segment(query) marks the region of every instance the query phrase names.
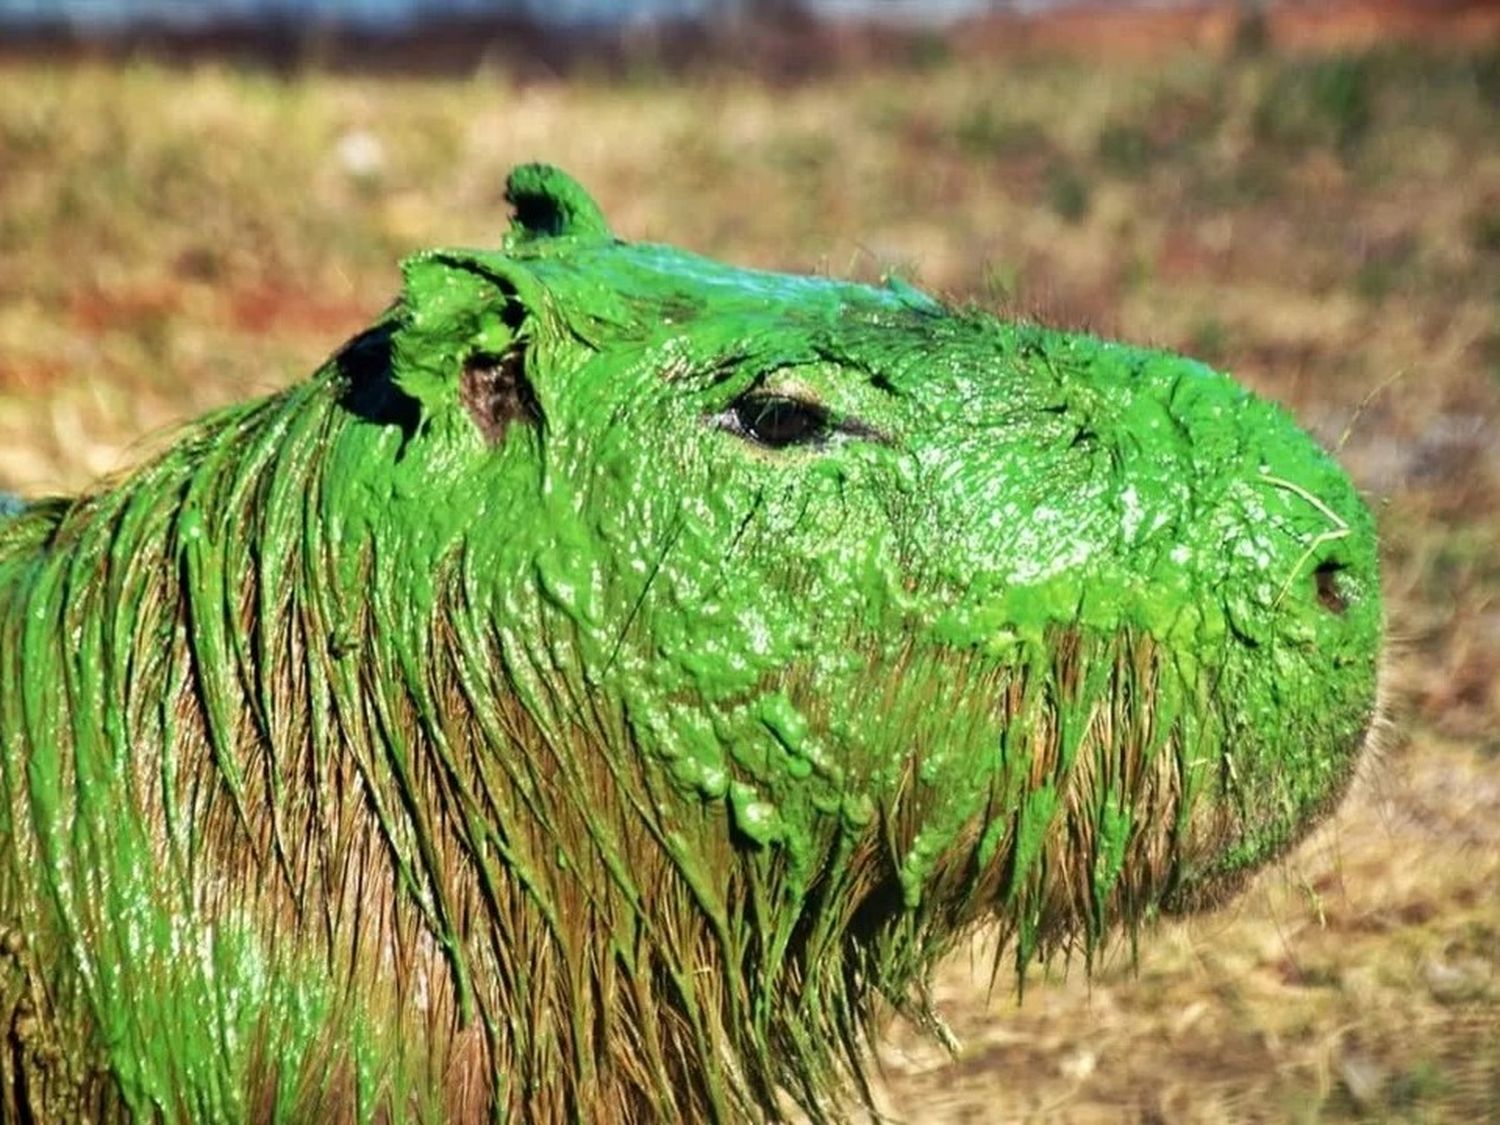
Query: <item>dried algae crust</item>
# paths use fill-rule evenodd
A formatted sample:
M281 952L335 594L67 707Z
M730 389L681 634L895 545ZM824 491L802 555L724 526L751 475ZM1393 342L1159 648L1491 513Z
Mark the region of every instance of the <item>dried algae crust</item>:
M1092 952L1108 933L1169 907L1215 900L1332 808L1373 716L1382 619L1373 521L1345 476L1281 411L1192 360L950 309L897 281L880 288L729 268L668 247L617 241L585 192L556 169L528 165L510 177L515 219L500 252L436 251L408 260L400 300L304 385L203 419L164 455L83 498L35 502L0 522L0 923L7 1048L0 1056L5 1110L37 1120L687 1120L840 1115L862 1087L865 1045L882 1004L926 1018L921 986L934 961L980 923L1012 934L1018 967L1055 948Z

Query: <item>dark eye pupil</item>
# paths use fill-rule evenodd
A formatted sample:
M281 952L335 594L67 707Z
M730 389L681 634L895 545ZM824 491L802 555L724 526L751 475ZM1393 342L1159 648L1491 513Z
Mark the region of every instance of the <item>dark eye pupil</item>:
M780 447L813 441L822 435L826 427L827 416L819 407L794 399L770 396L756 396L743 399L733 407L738 426L745 435L762 444L772 447Z

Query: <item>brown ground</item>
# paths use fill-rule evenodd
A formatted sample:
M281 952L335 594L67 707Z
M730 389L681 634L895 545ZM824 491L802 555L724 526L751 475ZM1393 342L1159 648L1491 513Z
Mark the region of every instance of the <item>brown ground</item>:
M732 261L867 277L895 267L932 289L1025 316L1187 350L1221 364L1287 405L1341 456L1382 516L1399 727L1339 819L1226 911L1160 927L1087 980L1080 965L1034 976L1019 1004L1004 977L990 996L987 954L946 969L938 993L963 1047L953 1060L893 1028L884 1094L893 1113L909 1121L1500 1120L1500 104L1500 50L1489 44L1348 54L1162 53L1148 61L980 56L978 46L929 40L902 63L775 88L745 76L676 80L647 68L626 79L514 82L494 68L461 79L283 78L213 67L7 65L0 73L0 486L31 493L72 488L135 460L179 420L299 377L385 304L399 254L424 244L492 244L504 220L500 185L510 164L543 157L567 166L594 188L621 233L674 241Z

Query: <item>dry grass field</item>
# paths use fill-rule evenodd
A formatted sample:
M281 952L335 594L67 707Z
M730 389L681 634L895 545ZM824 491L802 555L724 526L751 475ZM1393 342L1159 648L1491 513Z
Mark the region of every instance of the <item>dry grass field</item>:
M427 244L493 244L505 222L501 183L512 163L547 158L590 184L621 234L672 241L734 262L867 278L893 270L940 294L1022 317L1185 350L1221 365L1291 410L1345 462L1381 516L1397 727L1338 819L1221 913L1158 925L1086 977L1081 963L1032 974L1022 998L982 949L942 973L937 994L961 1045L953 1057L893 1026L880 1096L903 1121L1500 1121L1500 51L1384 49L1353 55L1176 55L1128 61L959 58L932 42L902 63L779 86L746 75L514 81L494 68L460 79L384 79L126 64L7 63L0 70L0 488L32 494L75 489L138 460L185 418L303 376L390 299L400 255Z

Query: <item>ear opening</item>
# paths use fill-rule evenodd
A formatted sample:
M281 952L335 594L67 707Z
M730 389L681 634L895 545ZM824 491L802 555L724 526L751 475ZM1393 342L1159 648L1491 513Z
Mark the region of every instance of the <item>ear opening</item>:
M519 341L500 355L478 351L465 361L460 383L460 398L480 432L493 444L503 439L508 427L514 422L531 425L541 424L541 412L534 390L526 375L526 351Z

